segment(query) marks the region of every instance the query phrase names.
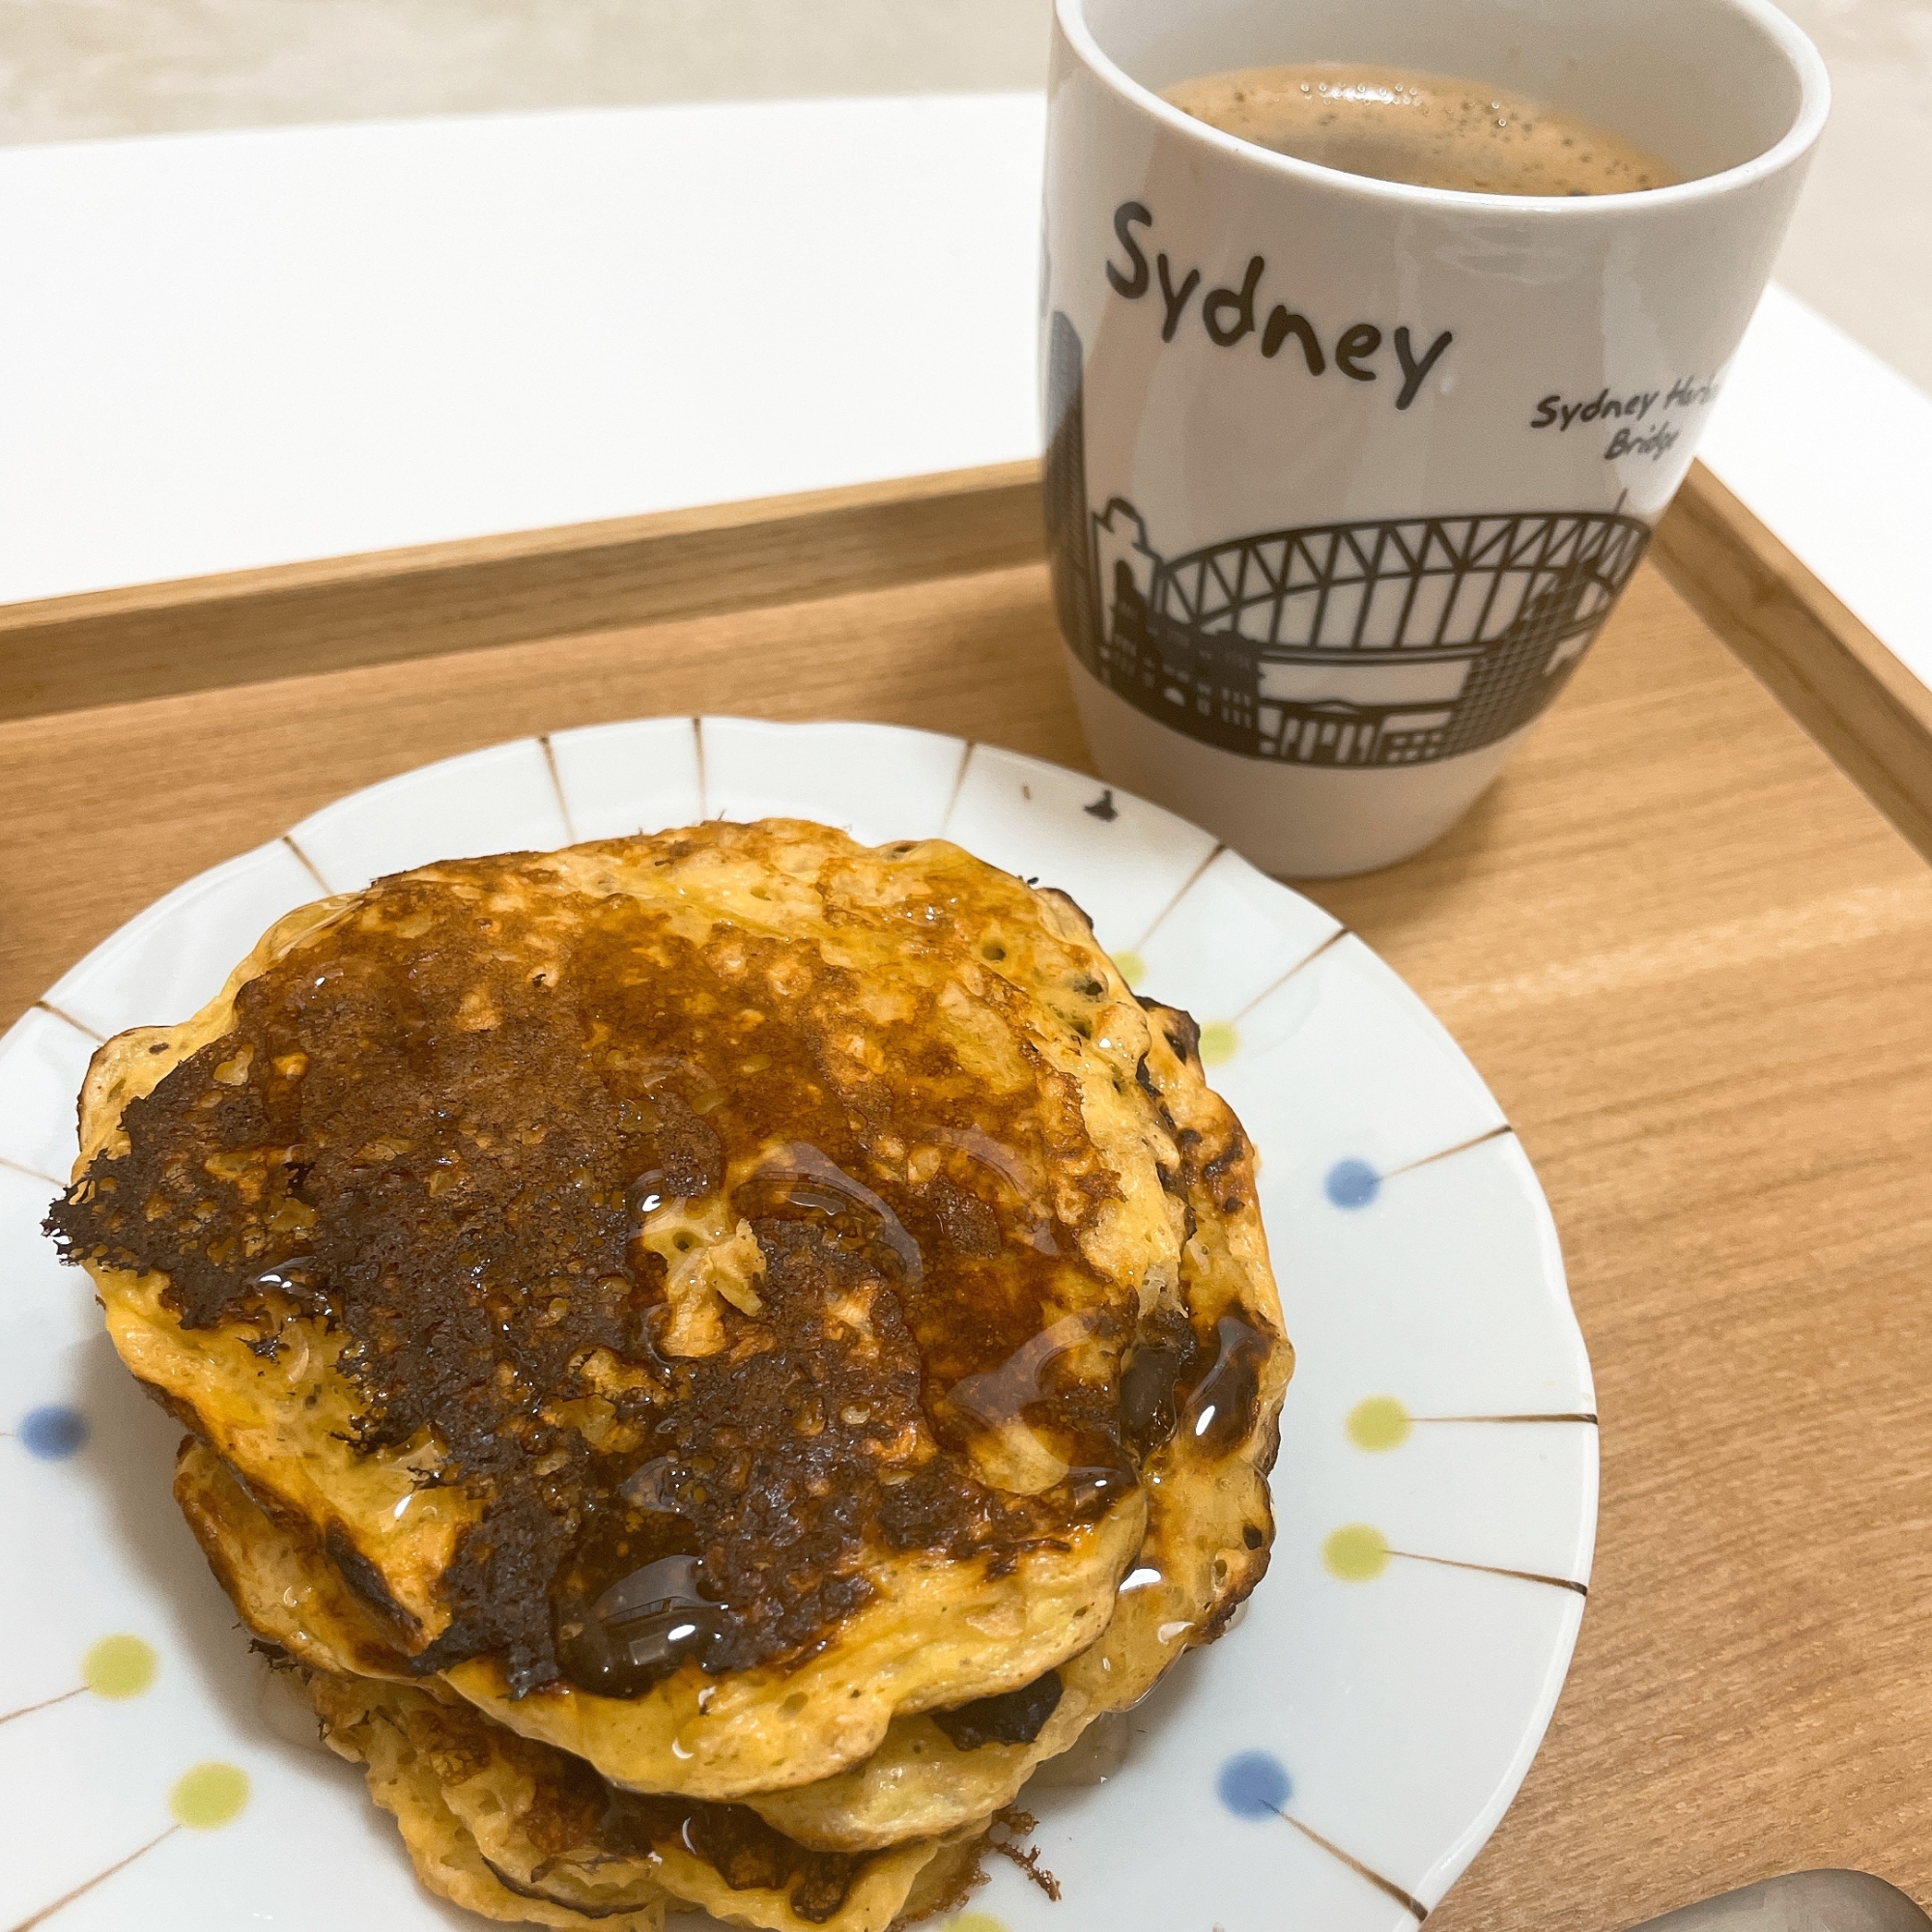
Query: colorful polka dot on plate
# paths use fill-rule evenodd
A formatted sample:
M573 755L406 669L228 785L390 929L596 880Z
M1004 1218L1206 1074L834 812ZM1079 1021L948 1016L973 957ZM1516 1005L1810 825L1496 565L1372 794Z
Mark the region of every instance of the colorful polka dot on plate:
M20 1422L17 1435L28 1453L43 1461L64 1460L77 1452L85 1443L88 1434L86 1418L77 1408L65 1405L45 1405L32 1409Z
M1350 1582L1368 1581L1378 1577L1387 1567L1391 1554L1387 1539L1379 1529L1364 1522L1341 1526L1330 1533L1322 1545L1322 1558L1325 1568L1338 1579Z
M119 1633L103 1637L88 1650L82 1661L81 1673L87 1688L98 1695L116 1701L141 1695L154 1684L159 1663L155 1649L138 1636Z
M1350 1210L1362 1208L1375 1202L1381 1184L1381 1178L1372 1166L1360 1159L1350 1157L1337 1162L1328 1171L1322 1183L1326 1197L1336 1207Z
M1212 1022L1201 1028L1197 1051L1204 1066L1219 1066L1233 1059L1240 1045L1238 1033L1233 1025L1225 1022Z
M1255 1748L1227 1759L1220 1768L1216 1782L1217 1793L1224 1805L1240 1817L1257 1818L1279 1815L1293 1794L1293 1784L1285 1766L1272 1753Z
M169 1809L180 1824L198 1830L216 1829L233 1821L246 1805L250 1784L245 1773L235 1766L215 1760L197 1764L180 1777L169 1793Z
M1388 1396L1372 1396L1359 1403L1349 1413L1345 1426L1350 1439L1359 1448L1373 1452L1392 1451L1407 1440L1413 1426L1412 1419L1406 1407L1398 1399Z

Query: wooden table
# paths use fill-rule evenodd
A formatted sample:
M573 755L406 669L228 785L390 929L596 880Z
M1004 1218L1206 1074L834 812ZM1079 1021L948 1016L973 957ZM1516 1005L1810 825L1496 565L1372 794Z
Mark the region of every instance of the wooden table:
M1861 1865L1932 1901L1932 873L1655 572L1648 571L1524 755L1470 821L1418 862L1314 893L1407 977L1465 1045L1517 1127L1550 1197L1598 1380L1604 1497L1592 1591L1573 1672L1542 1753L1497 1834L1435 1918L1443 1930L1621 1926L1707 1893L1804 1865Z
M1549 1192L1599 1381L1604 1506L1594 1583L1572 1676L1543 1751L1500 1831L1435 1917L1444 1931L1618 1927L1718 1889L1805 1864L1861 1864L1932 1900L1932 873L1655 568L1647 567L1566 695L1506 777L1449 839L1401 868L1311 891L1399 968L1458 1035L1506 1107ZM1039 564L1021 561L1031 511L1009 478L965 521L907 524L913 565L884 559L861 492L811 541L764 539L769 601L728 610L711 590L586 590L582 556L542 594L570 601L571 636L510 617L525 576L461 602L477 551L440 557L457 576L412 590L344 566L263 575L225 603L140 593L14 614L0 625L0 1019L10 1020L84 951L166 888L281 829L331 797L420 762L507 737L627 715L688 711L872 718L966 733L1072 763L1084 763ZM639 537L661 586L671 544L708 541L696 522L670 519Z

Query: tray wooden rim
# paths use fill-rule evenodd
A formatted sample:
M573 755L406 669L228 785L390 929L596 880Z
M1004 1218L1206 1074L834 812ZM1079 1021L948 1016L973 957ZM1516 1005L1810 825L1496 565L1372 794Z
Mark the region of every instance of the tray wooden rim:
M0 606L0 721L370 666L822 597L1032 562L1043 553L1037 462L1017 463L341 556Z
M1932 968L1932 704L1911 674L1706 472L1695 470L1600 650L1463 828L1409 865L1307 891L1384 957L1460 1040L1529 1149L1557 1218L1609 1429L1591 1609L1551 1731L1498 1835L1438 1909L1447 1928L1623 1922L1794 1865L1863 1864L1928 1894L1923 1567L1897 1529L1921 1516L1932 1345L1912 1300L1932 1231L1918 1177L1932 1110L1923 987ZM24 1003L166 886L256 846L305 810L407 768L497 741L653 713L880 719L1084 766L1043 569L1037 469L1020 467L303 566L0 611L14 842L0 895L0 958Z
M0 607L0 720L16 719L741 610L1037 563L1043 558L1040 463L1029 461L138 585ZM1712 471L1698 462L1655 534L1653 556L1676 589L1923 858L1932 859L1932 692Z

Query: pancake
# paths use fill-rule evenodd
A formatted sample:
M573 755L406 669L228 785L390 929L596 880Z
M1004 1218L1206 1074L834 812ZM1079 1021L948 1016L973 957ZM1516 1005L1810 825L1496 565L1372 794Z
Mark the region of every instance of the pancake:
M432 1890L492 1917L564 1926L618 1925L622 1932L658 1932L665 1910L696 1907L726 1922L781 1932L882 1932L905 1912L923 1873L940 1862L923 1895L958 1883L961 1851L970 1859L979 1832L950 1846L921 1842L855 1858L809 1851L789 1843L747 1810L618 1793L569 1754L523 1739L456 1698L444 1704L422 1689L305 1672L305 1686L331 1748L363 1764L373 1797L396 1817L422 1882Z
M1265 1571L1272 1527L1264 1474L1274 1455L1275 1419L1293 1357L1286 1346L1257 1347L1268 1311L1253 1309L1257 1292L1252 1153L1227 1106L1185 1071L1196 1056L1186 1016L1153 1008L1162 1042L1150 1061L1167 1067L1163 1096L1182 1150L1180 1179L1196 1228L1182 1254L1182 1289L1190 1325L1168 1370L1143 1354L1129 1384L1128 1436L1139 1450L1151 1506L1148 1535L1101 1642L1058 1668L1059 1699L1029 1734L1023 1708L1009 1715L1004 1736L971 1732L950 1714L895 1719L877 1751L862 1765L813 1784L745 1801L784 1835L814 1849L855 1852L980 1825L1011 1801L1037 1766L1070 1747L1093 1721L1135 1705L1184 1651L1212 1640ZM175 1492L222 1582L256 1634L328 1670L407 1675L407 1660L384 1648L358 1604L330 1567L270 1522L211 1450L190 1441L182 1453Z
M49 1227L96 1279L122 1357L279 1523L298 1525L355 1599L375 1648L630 1788L722 1802L822 1782L875 1753L894 1721L1017 1694L1099 1641L1149 1523L1149 1490L1122 1406L1138 1367L1202 1352L1182 1297L1183 1251L1219 1238L1245 1281L1242 1442L1267 1434L1288 1359L1237 1133L1205 1236L1179 1124L1202 1076L1128 992L1075 908L937 841L867 850L822 828L777 820L421 868L289 916L191 1022L120 1036L98 1054L82 1100L82 1158ZM1248 1530L1266 1543L1258 1475L1242 1492Z
M636 1913L639 1932L655 1932L663 1899L776 1932L828 1923L837 1932L874 1932L904 1910L910 1891L936 1855L980 1835L981 1824L947 1841L906 1845L895 1857L842 1858L786 1840L747 1808L659 1797L633 1801L578 1759L502 1727L446 1689L408 1683L403 1659L380 1647L359 1605L327 1561L270 1520L208 1445L189 1439L178 1457L175 1492L212 1565L256 1635L292 1659L332 1748L364 1764L373 1796L397 1818L420 1877L431 1889L494 1917L563 1925ZM526 1913L519 1901L535 1898L544 1910Z
M393 1646L365 1604L308 1536L308 1525L298 1516L275 1521L257 1503L234 1469L202 1440L190 1435L180 1445L173 1487L175 1498L218 1581L255 1637L285 1652L298 1665L333 1675L416 1682L409 1657Z
M1058 1667L1059 1700L1037 1728L964 1728L942 1714L897 1718L867 1763L813 1784L747 1799L766 1821L801 1843L846 1852L955 1830L1009 1805L1037 1768L1071 1748L1094 1722L1138 1704L1183 1653L1215 1640L1265 1573L1274 1529L1266 1479L1277 1450L1279 1409L1293 1367L1293 1349L1277 1338L1280 1319L1256 1209L1253 1152L1230 1109L1200 1080L1195 1030L1185 1013L1151 1007L1166 1053L1149 1055L1182 1152L1181 1173L1193 1232L1181 1255L1185 1322L1167 1328L1165 1349L1150 1334L1129 1366L1125 1421L1151 1502L1146 1539L1099 1642Z

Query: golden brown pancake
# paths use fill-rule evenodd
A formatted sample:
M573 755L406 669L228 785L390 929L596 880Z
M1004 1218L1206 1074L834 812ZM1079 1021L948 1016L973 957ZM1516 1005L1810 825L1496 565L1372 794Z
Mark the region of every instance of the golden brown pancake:
M745 1807L668 1799L638 1799L608 1784L580 1760L502 1727L447 1690L400 1682L407 1662L371 1635L366 1617L325 1558L268 1519L208 1445L189 1439L179 1455L175 1493L219 1578L257 1635L288 1655L334 1749L365 1764L373 1794L398 1820L420 1875L431 1889L492 1916L563 1925L637 1911L639 1932L653 1932L666 1895L675 1907L696 1904L726 1919L789 1932L802 1924L831 1924L836 1932L871 1932L899 1914L934 1858L979 1837L980 1830L907 1846L895 1858L825 1856L825 1849L789 1842ZM956 1861L944 1861L928 1885L956 1870ZM543 1910L522 1911L515 1901L535 1898Z
M1200 1080L1193 1023L1179 1011L1152 1008L1162 1038L1175 1052L1151 1057L1165 1068L1160 1091L1182 1151L1181 1178L1194 1232L1181 1252L1185 1321L1145 1335L1127 1375L1123 1406L1151 1499L1147 1537L1099 1642L1058 1666L1059 1699L1037 1727L963 1727L943 1712L897 1718L867 1762L815 1783L747 1799L769 1823L803 1843L849 1852L893 1842L906 1833L939 1834L986 1818L1011 1802L1037 1768L1073 1746L1092 1723L1136 1705L1184 1652L1215 1640L1265 1572L1274 1529L1265 1478L1276 1453L1279 1406L1293 1367L1293 1352L1268 1327L1278 1318L1254 1208L1254 1155L1232 1113Z
M1287 1362L1244 1145L1225 1109L1218 1155L1188 1122L1208 1097L1179 1015L1151 1024L1074 909L938 841L867 850L821 828L778 820L420 868L281 921L195 1020L122 1036L98 1054L82 1102L82 1159L49 1224L95 1276L122 1356L270 1511L326 1553L380 1648L626 1786L724 1801L824 1781L869 1756L898 1719L1020 1694L1100 1639L1149 1519L1143 1463L1158 1446L1129 1411L1195 1402L1217 1377L1239 1526L1228 1608L1265 1560L1264 1469ZM1213 1308L1189 1311L1187 1250L1217 1251ZM1212 1626L1216 1591L1193 1588L1190 1628Z
M1148 1535L1102 1642L1059 1666L1057 1702L1035 1723L1022 1698L1002 1734L980 1712L896 1718L877 1751L861 1765L810 1785L745 1800L759 1815L794 1840L821 1849L855 1852L982 1822L1010 1801L1039 1763L1068 1748L1094 1720L1134 1705L1184 1650L1211 1640L1264 1571L1270 1523L1263 1470L1273 1452L1273 1421L1291 1360L1286 1349L1253 1360L1260 1400L1224 1403L1228 1381L1260 1354L1245 1338L1253 1276L1240 1220L1219 1211L1234 1186L1252 1198L1252 1158L1227 1107L1197 1082L1174 1077L1164 1096L1183 1146L1182 1178L1197 1230L1182 1254L1183 1293L1192 1327L1179 1346L1193 1358L1168 1380L1144 1354L1128 1390L1130 1407L1152 1394L1156 1413L1134 1412L1129 1433L1147 1446L1143 1465L1152 1502ZM255 1633L327 1670L407 1676L407 1660L386 1647L332 1567L299 1543L299 1525L272 1525L207 1446L189 1442L181 1457L175 1492L223 1584ZM1184 1016L1156 1009L1156 1019L1192 1054Z
M628 1932L657 1932L665 1907L697 1907L725 1921L779 1932L881 1932L906 1910L919 1878L937 1861L942 1866L927 1889L957 1877L958 1854L978 1840L977 1831L952 1845L922 1841L855 1858L811 1851L788 1842L746 1809L617 1792L569 1754L523 1739L458 1699L442 1703L421 1689L306 1673L304 1685L333 1749L363 1764L373 1796L396 1816L420 1876L431 1889L488 1915L564 1926L619 1923Z
M410 1659L390 1642L376 1618L312 1539L306 1521L296 1516L272 1520L250 1494L236 1471L203 1440L189 1435L180 1444L172 1491L218 1582L256 1637L282 1650L297 1665L338 1676L414 1682Z

